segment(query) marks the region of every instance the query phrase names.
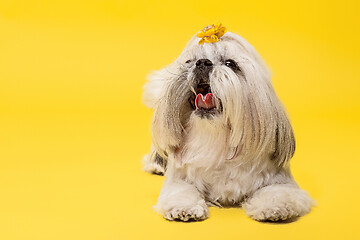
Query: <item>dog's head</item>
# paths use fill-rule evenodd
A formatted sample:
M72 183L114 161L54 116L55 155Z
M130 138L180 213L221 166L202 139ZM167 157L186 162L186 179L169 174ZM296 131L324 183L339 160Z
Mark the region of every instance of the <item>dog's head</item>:
M207 121L219 120L230 129L229 144L233 147L238 147L242 150L238 153L251 157L268 155L281 165L291 158L294 152L295 144L292 128L284 110L273 89L269 72L255 49L243 38L228 31L218 42L198 45L199 39L195 36L191 39L182 53L173 63L161 70L156 72L150 77L150 81L145 86L144 103L155 110L152 128L153 142L158 152L163 155L179 146L185 134L185 127L188 123L190 118L197 118Z

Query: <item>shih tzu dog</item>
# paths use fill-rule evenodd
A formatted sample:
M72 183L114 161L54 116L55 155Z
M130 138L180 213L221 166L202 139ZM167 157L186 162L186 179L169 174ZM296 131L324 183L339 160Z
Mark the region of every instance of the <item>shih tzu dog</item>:
M256 50L243 38L227 31L221 24L208 26L190 40L185 49L173 63L161 70L154 73L144 87L145 91L143 98L145 104L154 110L152 126L152 137L153 145L150 153L144 157L145 171L165 175L165 181L155 208L166 219L183 221L207 219L209 206L242 206L248 216L259 221L274 221L292 219L306 214L311 210L312 200L305 191L301 190L293 178L288 163L294 154L295 142L292 127L281 103L276 95L271 82L270 74Z

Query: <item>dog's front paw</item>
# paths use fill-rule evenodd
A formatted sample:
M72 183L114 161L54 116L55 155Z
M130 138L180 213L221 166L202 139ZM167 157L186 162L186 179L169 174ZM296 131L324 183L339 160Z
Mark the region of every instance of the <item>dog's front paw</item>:
M296 217L300 217L304 215L310 211L312 206L313 202L310 198L306 192L293 185L289 184L275 184L263 188L259 190L249 199L243 204L245 210L247 215L256 220L261 221L275 221L296 219Z
M206 219L208 216L208 209L207 205L206 207L199 205L194 205L196 206L185 208L187 207L176 207L168 211L163 214L164 218L168 219L169 220L192 221L198 221Z

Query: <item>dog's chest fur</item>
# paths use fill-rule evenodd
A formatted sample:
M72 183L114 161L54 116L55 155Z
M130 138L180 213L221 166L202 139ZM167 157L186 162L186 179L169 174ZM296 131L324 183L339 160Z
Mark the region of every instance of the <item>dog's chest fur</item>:
M264 159L261 164L256 164L257 161L246 161L238 157L234 157L236 149L229 146L228 142L230 131L229 127L224 125L223 120L216 118L210 120L200 118L192 115L186 129L187 133L184 139L182 147L174 156L175 160L173 165L175 174L180 174L182 179L195 185L208 201L224 205L235 205L240 204L246 197L261 187L277 182L282 182L287 172L277 172L271 161Z

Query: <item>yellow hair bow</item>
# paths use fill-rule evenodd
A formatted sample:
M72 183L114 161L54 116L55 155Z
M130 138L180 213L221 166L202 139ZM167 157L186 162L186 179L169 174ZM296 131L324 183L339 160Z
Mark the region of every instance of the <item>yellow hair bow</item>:
M214 43L219 41L219 40L227 31L226 27L222 26L222 24L218 23L220 24L214 24L206 26L203 30L196 34L197 37L200 38L199 45L201 45L205 43Z

